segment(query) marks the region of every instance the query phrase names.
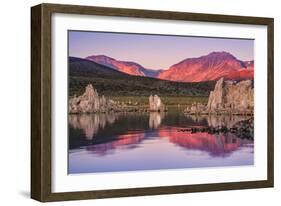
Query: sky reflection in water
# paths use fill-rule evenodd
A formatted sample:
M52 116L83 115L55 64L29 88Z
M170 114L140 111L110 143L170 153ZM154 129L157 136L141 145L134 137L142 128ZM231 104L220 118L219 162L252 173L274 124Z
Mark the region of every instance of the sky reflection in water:
M235 134L231 133L221 134L209 134L205 132L195 133L179 131L183 128L199 126L225 126L230 128L237 122L247 118L240 116L185 116L180 113L174 112L172 113L158 113L142 114L138 113L124 114L102 114L80 115L69 115L69 174L82 173L125 171L167 169L194 168L225 166L233 166L254 165L254 145L252 140L238 138Z

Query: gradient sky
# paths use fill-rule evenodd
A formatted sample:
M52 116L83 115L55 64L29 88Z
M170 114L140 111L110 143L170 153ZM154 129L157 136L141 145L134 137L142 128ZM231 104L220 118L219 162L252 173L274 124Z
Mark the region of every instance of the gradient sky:
M242 39L210 38L203 37L181 36L146 35L140 34L115 33L76 31L69 31L69 56L79 57L84 58L91 55L106 55L119 60L136 62L149 69L166 69L175 64L187 58L202 56L214 51L225 51L230 53L240 60L253 60L254 56L254 40Z

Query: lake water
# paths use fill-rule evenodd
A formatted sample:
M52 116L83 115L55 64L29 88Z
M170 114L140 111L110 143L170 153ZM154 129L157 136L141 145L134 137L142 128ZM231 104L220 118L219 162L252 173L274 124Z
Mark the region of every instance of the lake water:
M237 166L254 165L254 143L252 139L240 138L233 133L210 134L206 132L201 132L193 133L189 131L182 131L182 129L193 127L215 127L221 125L231 128L235 123L249 117L235 116L185 116L182 112L175 111L166 113L139 113L117 114L101 114L69 115L69 159L68 170L69 174L126 171L170 169L191 168L216 167Z

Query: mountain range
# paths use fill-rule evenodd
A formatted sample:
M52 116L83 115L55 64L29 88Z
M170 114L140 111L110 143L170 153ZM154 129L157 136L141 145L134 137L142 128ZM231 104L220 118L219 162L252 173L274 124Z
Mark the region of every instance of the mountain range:
M88 84L92 84L97 91L106 96L148 96L151 94L157 94L163 96L207 96L214 87L215 83L214 81L202 82L178 82L165 80L144 76L130 75L112 68L89 60L84 58L68 57L68 70L69 76L68 80L69 88L68 92L69 96L78 95L82 94Z
M223 77L230 80L236 80L253 79L254 75L254 61L242 61L238 59L231 54L227 52L221 51L223 52L212 52L207 55L202 56L194 58L188 58L181 61L171 66L167 69L163 70L154 70L145 68L141 65L137 63L129 61L122 61L103 55L94 55L84 58L94 62L111 68L118 71L131 75L137 76L150 77L167 80L181 82L198 82L218 80L219 78Z

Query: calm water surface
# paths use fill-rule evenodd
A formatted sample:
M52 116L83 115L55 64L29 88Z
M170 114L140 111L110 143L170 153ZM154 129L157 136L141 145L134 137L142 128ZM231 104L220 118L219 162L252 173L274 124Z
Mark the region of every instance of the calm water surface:
M209 134L202 132L194 133L180 131L183 129L193 127L203 127L210 126L215 127L221 125L230 127L237 122L247 118L240 116L185 116L182 112L174 111L166 113L140 113L118 114L69 115L69 161L68 170L69 174L82 173L107 172L164 169L195 168L225 166L241 166L254 164L254 145L253 140L239 138L239 137L232 133Z

